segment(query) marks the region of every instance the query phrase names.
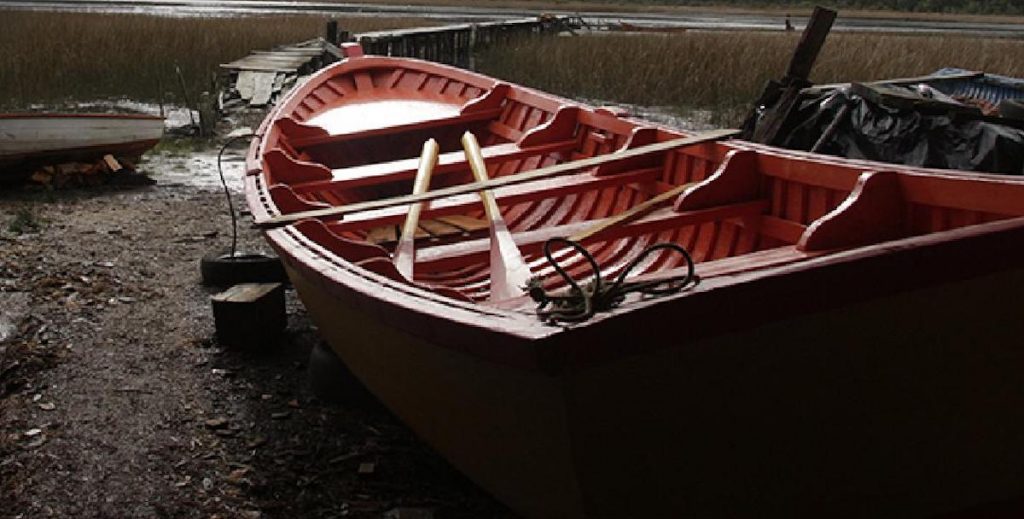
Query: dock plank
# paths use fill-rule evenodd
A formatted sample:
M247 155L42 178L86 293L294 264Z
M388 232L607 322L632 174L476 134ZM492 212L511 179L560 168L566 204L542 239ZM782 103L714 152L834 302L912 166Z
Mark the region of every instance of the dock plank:
M254 85L254 91L250 102L250 106L264 106L268 104L273 93L273 86L276 78L279 74L276 72L262 72L255 74Z
M236 88L238 91L241 98L246 101L250 100L253 96L255 85L255 72L244 70L239 72L236 84Z

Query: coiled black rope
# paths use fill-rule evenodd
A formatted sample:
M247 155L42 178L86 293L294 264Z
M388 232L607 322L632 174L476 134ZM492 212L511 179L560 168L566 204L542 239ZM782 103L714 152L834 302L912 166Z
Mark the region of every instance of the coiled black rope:
M645 295L660 296L675 293L699 281L692 258L685 248L674 243L660 243L647 247L626 266L612 284L606 284L601 274L600 269L593 255L577 242L564 238L554 238L545 242L543 249L547 260L568 285L567 291L561 296L544 291L541 278L532 278L528 290L532 299L538 303L537 314L542 321L554 323L559 322L580 322L591 318L596 312L609 310L621 304L628 293L637 292ZM634 269L650 255L661 250L670 250L681 254L687 265L686 274L638 282L624 281ZM557 245L565 245L582 255L589 265L593 274L593 281L582 287L562 266L553 256L553 248ZM551 309L545 309L550 304Z

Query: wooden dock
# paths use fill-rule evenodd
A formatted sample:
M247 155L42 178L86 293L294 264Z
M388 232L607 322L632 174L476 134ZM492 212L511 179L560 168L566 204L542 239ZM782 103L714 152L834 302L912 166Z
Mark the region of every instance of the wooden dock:
M542 16L533 18L469 24L462 24L401 30L370 32L356 35L353 39L361 44L366 54L417 58L472 69L472 55L475 50L491 45L531 35L555 34L580 28L582 23L573 17Z
M366 54L416 58L473 69L473 52L490 45L533 35L555 34L580 28L584 23L577 17L543 15L534 18L361 33L353 35L339 30L335 21L327 22L326 38L320 38L267 50L258 50L238 60L220 65L228 76L227 86L218 96L218 108L221 112L244 106L261 107L272 103L283 91L287 91L305 76L343 57L337 46L341 42L353 41L361 44Z
M229 63L219 65L230 75L227 88L221 92L218 98L218 109L222 111L235 107L245 105L257 107L267 105L282 91L292 87L301 76L308 75L326 65L343 57L338 47L322 38L316 38L304 42L283 46L267 51L254 51L249 55Z

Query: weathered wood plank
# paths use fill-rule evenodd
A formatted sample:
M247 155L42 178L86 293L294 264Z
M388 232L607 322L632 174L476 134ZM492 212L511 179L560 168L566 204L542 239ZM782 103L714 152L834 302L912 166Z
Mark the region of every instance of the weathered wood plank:
M236 87L242 100L248 101L252 98L255 87L255 72L244 70L239 72L236 82Z
M807 80L818 55L837 15L836 11L820 7L815 8L792 57L786 75L787 77Z
M288 67L271 65L261 66L256 66L246 65L234 67L226 67L222 65L222 67L232 70L258 72L279 72L289 74L294 74L298 73L298 67Z
M808 86L808 77L815 61L836 17L836 11L820 7L816 7L793 54L785 76L781 82L782 91L774 105L769 108L754 130L752 140L761 143L772 144L777 138L784 123L800 98L801 90Z
M269 101L273 93L273 86L276 78L279 74L275 72L263 72L255 74L254 82L254 91L250 102L250 106L265 106Z

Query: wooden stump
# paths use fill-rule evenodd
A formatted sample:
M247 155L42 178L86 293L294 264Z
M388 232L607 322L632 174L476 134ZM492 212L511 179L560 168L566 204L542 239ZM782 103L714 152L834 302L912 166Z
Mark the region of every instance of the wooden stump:
M235 285L211 298L218 342L231 347L250 349L260 349L272 347L279 343L286 324L286 319L283 283L246 283Z

